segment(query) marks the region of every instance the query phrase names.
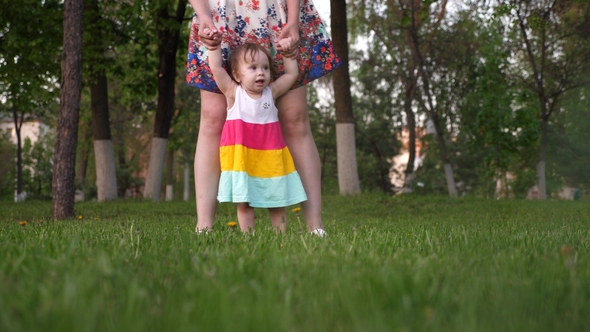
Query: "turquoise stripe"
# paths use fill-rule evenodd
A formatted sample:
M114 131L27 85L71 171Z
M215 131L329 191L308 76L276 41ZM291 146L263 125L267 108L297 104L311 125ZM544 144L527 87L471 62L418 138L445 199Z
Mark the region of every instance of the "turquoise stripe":
M264 178L250 177L246 172L226 171L221 174L219 186L218 199L219 202L248 202L251 207L265 208L286 207L307 200L299 175L296 171L282 177Z

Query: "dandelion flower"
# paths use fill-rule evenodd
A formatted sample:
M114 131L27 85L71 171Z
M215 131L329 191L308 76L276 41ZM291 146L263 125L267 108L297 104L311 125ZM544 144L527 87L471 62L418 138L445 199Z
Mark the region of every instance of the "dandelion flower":
M297 208L293 208L292 211L294 213L298 213L302 210L301 209L300 207L295 207Z
M20 226L26 226L27 225L27 221L22 220L18 222Z
M78 217L79 220L82 220L83 218L82 214L81 216L80 214Z
M560 253L562 256L566 256L570 254L572 251L572 247L565 245L560 248Z
M231 228L233 228L237 226L237 222L233 221L231 221L227 223L227 226Z

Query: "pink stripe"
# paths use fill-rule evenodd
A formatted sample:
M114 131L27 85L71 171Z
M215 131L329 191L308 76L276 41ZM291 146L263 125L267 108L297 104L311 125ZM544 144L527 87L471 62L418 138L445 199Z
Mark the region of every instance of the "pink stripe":
M260 150L275 150L284 148L286 145L282 137L280 123L276 122L264 124L256 124L244 122L245 121L239 119L237 120L229 120L225 123L220 143L220 146L242 145L248 148Z

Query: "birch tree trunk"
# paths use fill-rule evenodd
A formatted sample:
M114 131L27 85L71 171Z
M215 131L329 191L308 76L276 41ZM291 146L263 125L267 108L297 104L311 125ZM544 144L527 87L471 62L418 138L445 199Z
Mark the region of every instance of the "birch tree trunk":
M117 190L116 167L112 140L110 128L108 101L107 79L104 73L93 76L94 82L90 85L91 95L92 121L94 145L96 175L97 197L98 201L113 200L117 198Z
M335 98L336 120L337 156L338 178L340 193L342 195L354 195L360 193L360 185L358 173L356 155L355 128L350 90L350 81L348 63L348 40L346 8L346 0L331 0L331 26L336 28L332 30L332 37L334 46L342 62L342 66L333 72L333 81Z
M90 75L89 81L91 97L92 125L94 145L96 176L97 196L98 201L113 200L117 198L117 188L116 167L112 140L110 128L110 121L108 97L108 84L104 62L104 50L102 38L103 33L100 23L100 15L97 0L87 0L87 6L86 11L88 19L88 29L90 30L91 40L85 45L89 50L90 57L88 67Z
M172 201L174 198L174 190L173 186L174 178L174 173L173 169L174 165L174 151L170 149L169 149L167 153L166 162L166 201Z
M163 168L166 152L166 148L174 110L176 66L176 57L179 41L180 27L183 21L187 4L187 0L179 0L176 10L176 15L172 17L168 14L168 5L164 2L158 12L158 49L160 58L158 76L158 104L155 118L154 131L154 135L150 157L150 161L144 191L144 197L149 198L155 201L159 201L162 179Z

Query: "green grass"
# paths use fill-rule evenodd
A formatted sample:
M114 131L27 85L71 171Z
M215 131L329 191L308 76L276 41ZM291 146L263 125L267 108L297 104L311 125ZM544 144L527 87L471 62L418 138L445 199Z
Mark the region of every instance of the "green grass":
M502 201L467 199L394 197L366 194L358 197L328 196L324 198L324 222L330 237L321 240L302 232L302 225L291 212L287 235L275 235L270 228L266 210L257 210L257 231L254 237L231 231L225 224L235 219L234 206L220 205L215 232L202 236L194 234L195 221L194 203L130 201L78 204L75 209L81 220L55 222L47 221L51 213L51 202L0 203L0 331L590 331L590 201ZM26 227L19 225L18 221L27 221Z

